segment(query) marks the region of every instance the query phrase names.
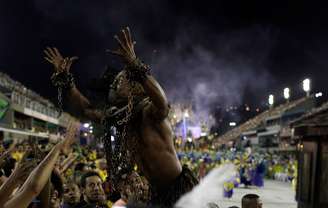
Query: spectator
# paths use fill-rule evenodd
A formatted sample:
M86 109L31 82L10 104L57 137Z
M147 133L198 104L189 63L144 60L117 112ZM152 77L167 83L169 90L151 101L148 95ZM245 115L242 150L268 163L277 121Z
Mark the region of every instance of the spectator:
M75 125L71 125L65 139L61 142L57 144L30 174L21 189L16 192L3 206L3 208L26 208L32 202L35 197L37 197L44 188L48 182L57 160L61 152L68 154L70 147L74 141L75 137L76 127Z
M83 202L81 207L86 208L95 208L93 207L101 208L105 208L109 207L107 205L105 193L103 189L103 185L102 180L98 173L90 171L90 172L85 173L81 178L81 188L83 195L84 202Z
M262 208L262 203L259 196L255 194L247 194L243 196L242 201L242 208Z
M63 200L63 183L60 175L58 171L53 171L51 177L50 182L51 180L50 203L50 208L60 208Z
M64 185L64 203L63 208L76 208L80 207L81 192L80 191L79 187L76 183L72 182L69 182Z
M89 167L84 163L78 163L75 165L74 174L74 179L75 183L78 183L76 184L81 185L80 183L81 181L81 176L87 172L89 171Z

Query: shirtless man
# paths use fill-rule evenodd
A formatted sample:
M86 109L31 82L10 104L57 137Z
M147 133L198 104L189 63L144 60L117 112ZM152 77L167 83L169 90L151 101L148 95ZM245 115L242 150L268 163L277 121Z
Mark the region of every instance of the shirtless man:
M176 155L173 142L173 133L168 119L169 105L165 93L153 76L149 72L148 67L141 62L137 57L134 50L135 43L132 39L128 28L122 30L119 36L115 36L119 46L117 50L110 52L121 57L127 65L116 77L112 85L112 91L111 102L119 101L125 105L131 104L131 97L135 100L141 98L143 104L133 105L134 109L141 109L129 112L133 118L121 126L118 124L118 129L125 127L124 139L130 148L133 144L131 137L138 143L135 153L131 156L135 161L142 174L146 177L150 184L151 196L151 203L163 205L167 207L171 206L185 193L191 190L197 181L190 171L187 167L182 167ZM106 114L97 109L93 108L89 100L81 94L74 84L72 77L69 71L72 63L77 57L67 58L63 58L56 48L48 48L44 51L46 55L45 59L55 66L55 74L53 77L56 85L62 89L66 89L70 104L79 109L82 115L91 120L98 122L106 118Z

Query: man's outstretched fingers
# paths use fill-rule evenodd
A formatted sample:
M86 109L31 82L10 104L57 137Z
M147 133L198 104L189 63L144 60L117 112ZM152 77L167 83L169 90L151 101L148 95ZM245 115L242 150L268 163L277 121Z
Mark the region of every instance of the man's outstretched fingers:
M53 61L48 58L49 57L45 57L43 58L49 62L49 63L53 64Z
M56 53L49 47L47 47L49 53L51 54L52 58L55 58L56 57Z
M47 49L46 49L44 50L43 50L47 57L53 59L52 55L47 51Z
M63 58L62 56L56 47L52 48L54 49L54 51L58 57Z
M67 66L67 70L69 70L73 62L79 58L76 56L73 57L69 58L68 62L66 68Z
M124 55L118 50L107 50L105 51L114 55L120 56Z
M130 43L134 43L132 40L131 32L130 31L129 27L126 27L126 28L128 39Z
M125 51L127 51L125 47L120 39L116 34L114 37L118 42L121 48Z
M127 32L124 28L122 31L124 38L125 41L124 42L126 46L130 48L130 42L127 35Z
M70 61L74 61L79 59L79 57L75 56L73 57L72 58L71 56Z

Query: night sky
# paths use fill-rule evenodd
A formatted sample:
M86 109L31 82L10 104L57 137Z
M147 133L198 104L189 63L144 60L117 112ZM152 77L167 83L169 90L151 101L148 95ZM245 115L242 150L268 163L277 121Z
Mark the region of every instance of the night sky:
M327 7L310 1L266 0L193 1L181 0L170 1L148 0L111 1L99 0L95 1L85 0L32 0L28 1L16 0L1 0L0 7L0 70L52 101L56 101L56 92L49 80L53 68L43 60L42 50L47 46L55 46L66 56L79 56L79 60L73 67L73 72L76 77L78 85L84 93L93 94L87 88L90 79L101 76L106 64L117 66L120 60L105 53L105 49L115 49L117 45L112 37L124 26L129 26L137 42L136 49L140 57L152 66L153 72L163 86L172 102L181 101L192 101L201 114L209 114L215 108L232 105L240 105L246 103L255 107L266 103L269 92L275 94L278 100L282 98L283 87L291 87L292 97L302 96L301 81L308 76L312 80L314 91L328 92L327 78L328 74L328 42Z

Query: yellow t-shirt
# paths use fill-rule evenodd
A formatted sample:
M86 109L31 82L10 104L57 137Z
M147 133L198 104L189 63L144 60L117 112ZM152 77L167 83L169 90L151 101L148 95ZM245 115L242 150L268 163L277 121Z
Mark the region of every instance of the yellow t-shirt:
M106 181L107 175L107 171L106 170L102 170L98 169L97 171L101 178L103 182Z
M22 158L24 154L24 153L16 151L12 153L12 156L16 161L20 161Z

